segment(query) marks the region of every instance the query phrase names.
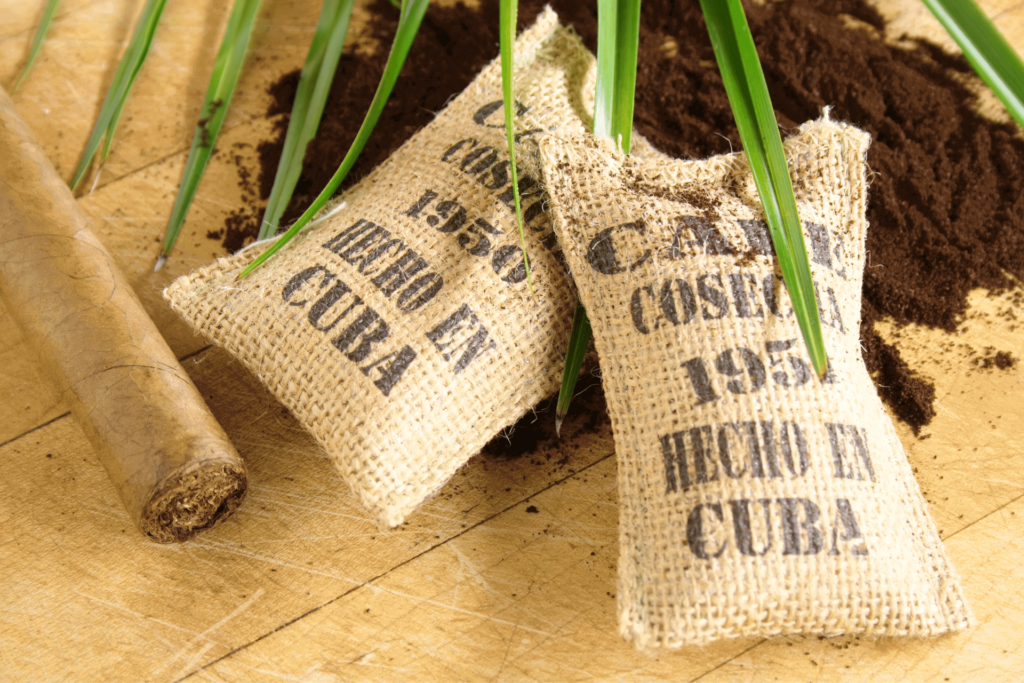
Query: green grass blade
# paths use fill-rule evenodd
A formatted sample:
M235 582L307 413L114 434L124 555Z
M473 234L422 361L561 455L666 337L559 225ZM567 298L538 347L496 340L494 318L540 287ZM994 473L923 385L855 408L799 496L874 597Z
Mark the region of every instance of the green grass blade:
M593 134L614 139L625 154L630 152L635 91L640 17L640 0L598 0L598 63Z
M514 94L514 48L518 0L501 0L500 9L500 53L504 112L515 212L529 291L533 294L532 280L526 246L515 152L515 135L514 114L516 109Z
M577 300L566 356L562 379L557 400L555 417L556 429L556 434L560 434L560 427L567 413L575 392L575 387L579 377L583 357L593 333L591 324L581 301Z
M105 133L103 147L100 153L100 163L105 162L111 148L112 142L122 111L127 100L127 96L119 102L115 109L109 125ZM131 82L134 82L134 76L130 77Z
M154 15L149 18L150 24L146 29L142 41L133 48L141 54L141 58L129 60L130 70L126 78L129 84L129 90L135 82L150 48L160 16ZM127 100L127 96L120 100L116 108L106 131L103 149L100 154L101 163L106 160L124 107Z
M38 26L32 40L27 61L17 81L14 86L13 90L17 90L27 75L31 67L39 54L45 34L48 30L60 1L61 0L48 0L45 6Z
M147 55L157 26L167 0L147 0L127 50L119 63L95 124L70 184L72 191L76 188L91 165L101 141L105 135L112 135L125 102L137 75ZM109 150L110 140L108 139L104 153Z
M616 30L614 97L612 123L612 133L624 153L630 153L634 110L640 16L640 0L619 0Z
M592 132L597 136L614 138L613 125L615 94L616 53L618 12L617 5L619 0L598 0L598 28L597 67L595 91L595 112Z
M983 80L1002 101L1019 126L1024 127L1024 63L994 25L973 0L924 0L925 3L959 45L968 61Z
M578 302L574 315L563 375L556 408L556 434L560 435L560 428L574 395L575 388L592 334L592 328L584 307Z
M640 14L640 0L598 0L598 42L594 126L593 134L613 138L624 153L630 152L636 80ZM592 328L583 306L578 301L556 410L556 432L559 428L573 397L583 355L592 336Z
M734 115L742 143L747 154L785 282L811 360L820 378L826 373L827 359L806 249L778 127L752 36L739 0L700 0L716 57Z
M235 0L226 30L216 58L213 70L201 111L201 118L196 128L183 176L164 238L160 256L155 269L160 268L173 247L194 197L201 178L212 153L215 142L225 119L242 67L261 0Z
M308 144L316 134L332 84L347 33L354 0L324 0L312 43L302 70L291 114L281 157L258 237L260 241L276 234L281 217L289 203L301 174L303 162Z
M389 97L424 17L429 0L406 0L402 6L398 28L380 83L354 141L338 169L325 188L298 220L272 245L239 274L239 279L253 271L279 250L299 232L327 203L348 174L369 138Z

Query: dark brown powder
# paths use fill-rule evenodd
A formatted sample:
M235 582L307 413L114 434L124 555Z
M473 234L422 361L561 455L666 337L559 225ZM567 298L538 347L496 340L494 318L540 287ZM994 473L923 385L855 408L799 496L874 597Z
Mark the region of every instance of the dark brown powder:
M983 369L987 369L996 368L1002 370L1011 368L1016 364L1017 360L1011 353L1004 351L997 351L992 347L986 347L984 356L974 359L973 363Z
M884 21L864 0L786 0L746 8L784 135L831 105L834 118L851 122L874 136L868 159L873 172L868 211L868 253L861 332L867 364L883 399L917 432L933 418L934 388L902 360L896 347L884 342L873 328L884 317L953 331L965 313L967 292L978 287L996 291L1012 286L1006 274L1024 278L1024 145L1013 126L991 122L975 114L976 98L959 80L970 69L966 62L922 41L912 51L889 46L877 37ZM637 129L658 148L678 158L699 158L741 148L697 0L644 0L635 117ZM481 0L479 9L431 6L383 117L345 186L357 181L433 117L497 52L497 0ZM306 157L306 167L284 220L293 220L331 177L352 141L380 78L398 15L386 0L373 2L369 35L381 46L374 54L344 54L319 132ZM264 200L270 194L298 72L285 76L270 92L276 99L268 114L279 117L277 138L260 144L259 191ZM597 46L594 3L554 0L552 4L564 23L573 24L592 51ZM259 218L256 205L235 212L221 237L232 250L254 237ZM520 28L532 22L544 2L527 0L520 3ZM1013 365L1007 360L992 361L996 368Z

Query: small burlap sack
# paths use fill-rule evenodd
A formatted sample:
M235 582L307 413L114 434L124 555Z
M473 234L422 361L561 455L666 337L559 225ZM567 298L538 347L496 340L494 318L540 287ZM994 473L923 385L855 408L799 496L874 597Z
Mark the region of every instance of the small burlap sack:
M694 162L652 162L621 156L604 140L550 136L541 138L541 155L557 233L593 326L616 443L621 511L618 602L621 633L641 646L679 647L731 637L806 634L936 635L968 626L968 608L903 451L863 363L858 340L864 258L867 133L825 120L805 124L786 146L821 311L830 367L823 382L815 378L780 274L746 158L738 153Z
M235 276L266 247L261 244L177 280L164 292L172 307L202 334L238 357L315 436L381 525L397 526L494 435L558 388L575 298L540 193L536 135L551 130L580 134L589 127L595 60L572 31L561 27L550 8L516 42L517 145L527 247L535 296L530 297L515 218L506 149L499 62L495 60L435 119L343 197L345 206L303 233L265 265L240 282Z

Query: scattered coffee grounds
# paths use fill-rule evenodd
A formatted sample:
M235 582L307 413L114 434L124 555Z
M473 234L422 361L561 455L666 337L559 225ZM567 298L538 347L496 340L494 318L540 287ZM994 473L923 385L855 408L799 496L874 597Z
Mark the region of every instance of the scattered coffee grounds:
M582 376L577 386L577 392L571 405L560 436L555 431L556 394L543 401L500 435L488 443L480 453L486 457L496 460L514 460L544 451L548 460L566 446L571 447L587 436L611 428L604 394L599 380L589 376ZM555 464L564 464L562 459ZM542 464L538 457L537 464Z
M252 145L242 142L233 144L230 157L237 170L238 179L237 184L242 191L243 206L231 211L225 220L224 227L219 230L207 231L207 238L218 240L229 253L234 253L255 239L258 233L259 221L262 214L261 202L257 198L258 188L252 173L239 151ZM260 177L264 174L262 161L261 159ZM277 152L278 159L281 153L280 147ZM267 196L260 197L265 202Z
M995 354L994 362L996 367L1000 369L1008 369L1016 365L1017 359L1008 352L999 352Z
M834 106L832 118L851 122L873 135L868 161L873 172L868 209L868 250L861 332L866 361L882 397L902 420L918 431L933 418L934 389L873 331L875 322L885 317L953 331L965 312L967 291L980 287L998 291L1011 285L1005 273L1024 278L1024 144L1012 125L994 123L974 113L976 98L959 80L972 71L965 61L923 41L910 51L887 45L879 38L884 20L865 0L788 0L746 7L783 133L789 135L805 120L817 118L823 106ZM657 148L677 158L698 158L739 149L740 143L697 0L644 0L635 117L637 129ZM423 125L497 53L498 0L482 0L476 10L460 5L430 8L382 119L345 186L355 183ZM380 47L371 54L344 54L320 129L306 158L306 167L284 220L293 220L332 176L357 130L382 73L398 14L387 0L376 0L370 7L369 37ZM298 76L297 71L285 76L270 90L275 99L268 115L280 115L277 139L260 144L260 195L268 197ZM552 0L564 24L573 24L591 51L597 48L595 3ZM223 235L225 246L235 248L255 237L260 211L255 207L234 213ZM540 0L524 0L520 5L520 28L532 22L544 3Z
M208 233L208 237L222 240L222 244L229 253L233 253L255 240L258 234L259 222L262 216L262 209L244 207L230 212L224 223L224 227L221 231Z
M984 356L974 359L974 364L983 369L988 369L997 368L1003 370L1016 366L1017 360L1011 353L1003 351L997 351L992 347L986 347Z
M900 354L896 346L885 342L872 326L879 316L870 314L866 300L862 306L861 339L862 353L877 390L883 401L894 410L898 417L912 427L916 435L922 427L928 424L935 415L934 407L935 391L934 385L915 374ZM870 227L868 240L870 244Z

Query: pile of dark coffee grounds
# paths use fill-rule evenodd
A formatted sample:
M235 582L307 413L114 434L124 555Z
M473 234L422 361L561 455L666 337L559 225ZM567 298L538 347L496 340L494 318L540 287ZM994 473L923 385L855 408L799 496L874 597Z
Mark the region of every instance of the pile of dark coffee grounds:
M896 414L917 431L934 417L934 388L907 366L894 346L885 343L874 331L874 323L884 317L953 331L965 312L967 291L979 287L997 290L1011 285L1004 273L1024 278L1024 145L1011 126L994 123L974 114L975 97L954 75L971 71L966 62L922 41L914 51L895 48L879 40L882 18L865 0L784 0L746 9L784 135L832 105L834 118L851 122L874 136L868 159L873 172L868 211L868 253L861 332L866 361L880 393ZM741 148L697 0L644 0L635 117L637 129L658 148L678 158L700 158ZM356 182L431 119L497 52L498 0L481 0L479 8L431 6L383 117L345 186ZM344 55L320 129L307 154L305 170L285 219L294 219L332 175L354 137L381 75L398 15L387 0L374 1L369 32L381 47L373 54ZM277 83L270 115L279 115L279 138L261 144L260 190L264 200L269 193L298 76L296 71ZM592 51L597 46L594 2L554 0L552 4L564 23L574 25ZM259 207L252 206L248 227L236 216L232 249L255 235ZM543 0L520 2L520 28L532 22L543 6Z
M1024 276L1024 144L1013 126L994 123L975 114L976 98L956 75L972 72L967 62L923 41L912 51L886 45L879 37L885 23L864 0L790 0L746 7L782 130L787 133L832 105L834 118L853 123L873 135L868 160L872 175L867 214L869 224L861 333L865 359L883 399L916 433L934 417L934 387L910 368L893 345L885 343L873 328L883 317L954 331L966 311L968 291L979 287L997 291L1012 285L1006 274ZM653 19L642 28L636 126L656 147L674 156L698 158L741 147L697 3L648 0L643 6Z

